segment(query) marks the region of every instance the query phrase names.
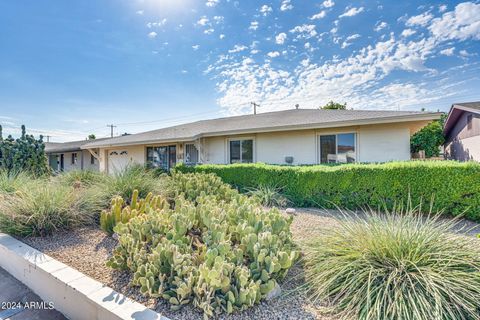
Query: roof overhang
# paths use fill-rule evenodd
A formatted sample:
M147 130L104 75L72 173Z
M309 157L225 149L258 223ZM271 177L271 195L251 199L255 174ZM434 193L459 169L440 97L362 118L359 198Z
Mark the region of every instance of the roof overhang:
M456 122L464 112L470 112L480 114L480 110L475 108L469 108L468 106L464 106L460 104L453 104L451 108L445 121L443 133L448 136L448 134L453 127Z
M406 122L439 120L442 114L441 112L437 112L433 113L422 113L410 115L396 116L380 118L345 121L339 121L323 123L316 123L300 125L277 126L247 129L241 130L233 130L213 132L208 132L189 137L183 137L168 139L155 139L124 142L120 141L117 143L108 143L108 139L103 144L97 142L89 143L80 147L83 149L102 148L121 147L139 145L148 145L170 143L184 142L193 141L201 138L231 135L235 135L272 132L288 131L312 129L320 129L340 127L358 126L363 125L384 124ZM128 136L132 137L133 135Z

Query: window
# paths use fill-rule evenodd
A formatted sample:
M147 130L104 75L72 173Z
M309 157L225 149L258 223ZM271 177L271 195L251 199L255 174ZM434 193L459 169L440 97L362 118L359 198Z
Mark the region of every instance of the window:
M71 158L71 164L73 165L77 163L77 153L72 153Z
M176 165L176 145L171 146L147 147L147 163L148 167L153 168L161 168L165 170L168 170Z
M322 135L319 137L320 155L320 163L352 163L356 161L355 139L356 137L355 133L347 133L343 134L327 135Z
M185 144L185 163L188 164L195 164L199 162L198 156L198 150L194 144Z
M230 163L253 163L253 140L248 139L246 140L230 140L229 143Z
M90 164L93 165L95 164L95 157L92 155L91 154Z
M471 130L472 129L472 125L473 115L472 116L471 114L467 116L467 130Z

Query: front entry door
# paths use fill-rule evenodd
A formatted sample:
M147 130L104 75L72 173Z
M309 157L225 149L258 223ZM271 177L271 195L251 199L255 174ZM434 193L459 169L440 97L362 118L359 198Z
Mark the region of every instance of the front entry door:
M60 171L63 172L64 170L64 154L61 154L60 157Z

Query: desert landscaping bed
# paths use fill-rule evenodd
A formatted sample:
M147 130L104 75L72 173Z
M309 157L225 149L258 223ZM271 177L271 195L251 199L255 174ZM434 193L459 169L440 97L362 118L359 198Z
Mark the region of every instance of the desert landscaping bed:
M129 286L130 273L113 270L105 265L116 245L116 240L108 236L98 228L90 227L62 233L47 237L28 237L21 240L63 262L154 310L172 319L198 319L202 317L201 312L188 305L178 311L171 311L169 305L163 300L150 299L146 298L139 292L138 288ZM282 293L279 298L269 301L264 301L250 309L230 315L221 315L219 319L335 319L335 316L328 315L327 310L308 301L306 295L301 288L303 283L303 271L301 263L297 263L290 271L285 280L281 285ZM291 228L294 240L298 242L311 237L325 229L336 227L343 216L340 212L335 210L297 209ZM480 224L465 220L459 224L457 232L472 236L480 232Z

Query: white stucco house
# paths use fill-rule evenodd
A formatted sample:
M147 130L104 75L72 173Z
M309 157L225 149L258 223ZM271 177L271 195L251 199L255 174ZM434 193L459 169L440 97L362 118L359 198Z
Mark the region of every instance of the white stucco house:
M81 140L79 141L74 141L61 143L47 142L45 144L45 152L48 158L49 164L53 171L58 172L63 172L75 170L88 170L99 171L99 162L97 157L92 152L99 150L89 149L81 149L82 146L92 141L93 140ZM102 141L106 139L99 139L95 141Z
M440 118L441 113L397 111L391 111L294 109L285 111L271 112L259 114L228 117L194 122L131 135L117 137L105 140L90 141L80 146L81 150L86 150L95 157L99 164L99 170L110 173L120 170L130 163L135 163L168 169L180 162L188 164L204 163L209 164L220 164L258 162L273 164L287 164L296 165L335 162L345 163L354 162L383 162L395 160L411 160L410 139L411 135L433 120Z

